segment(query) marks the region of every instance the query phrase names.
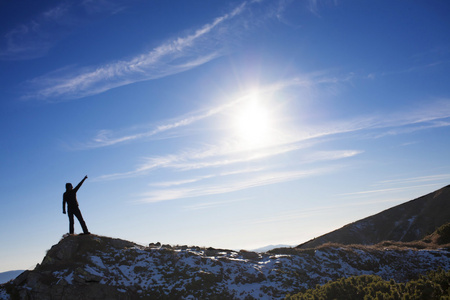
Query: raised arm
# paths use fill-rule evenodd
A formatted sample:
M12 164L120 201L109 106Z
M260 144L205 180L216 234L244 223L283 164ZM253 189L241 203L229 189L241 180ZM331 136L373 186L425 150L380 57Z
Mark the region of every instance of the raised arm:
M86 179L88 178L86 175L74 189L74 190L76 193Z

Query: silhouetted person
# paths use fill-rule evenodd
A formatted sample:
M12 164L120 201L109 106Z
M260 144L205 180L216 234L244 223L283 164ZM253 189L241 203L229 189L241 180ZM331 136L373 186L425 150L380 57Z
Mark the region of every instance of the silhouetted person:
M71 183L66 183L66 191L63 195L63 214L66 214L66 208L65 210L66 202L68 207L69 227L69 233L74 235L74 215L76 216L83 230L83 234L90 234L80 211L76 196L76 193L83 183L88 177L86 175L79 184L74 188Z

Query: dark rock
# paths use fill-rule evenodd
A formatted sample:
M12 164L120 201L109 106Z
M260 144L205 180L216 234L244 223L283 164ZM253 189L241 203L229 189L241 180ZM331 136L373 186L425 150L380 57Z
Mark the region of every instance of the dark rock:
M260 254L256 252L248 251L244 250L240 250L239 253L244 259L249 259L253 260L258 259L260 258Z

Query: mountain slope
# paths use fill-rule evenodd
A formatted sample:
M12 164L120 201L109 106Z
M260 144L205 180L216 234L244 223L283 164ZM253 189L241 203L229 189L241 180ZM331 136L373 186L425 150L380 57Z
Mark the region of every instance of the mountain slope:
M11 270L13 271L9 271L0 273L0 284L4 283L10 280L15 278L23 272L25 271L23 270Z
M303 249L316 247L329 242L343 244L361 244L365 245L376 244L382 241L388 240L405 242L419 240L436 230L437 228L450 221L450 184L448 186L418 198L386 210L374 215L347 225L341 228L297 246Z
M262 253L182 246L159 245L141 246L131 242L93 235L65 237L50 249L40 265L32 271L25 271L12 282L0 286L0 299L8 299L6 291L20 299L169 299L282 299L288 293L292 294L339 278L357 275L372 274L388 279L392 278L399 282L405 282L429 271L441 268L450 270L450 252L445 249L425 249L420 251L396 248L379 250L373 247L324 247L313 250L287 249L276 249L267 253Z

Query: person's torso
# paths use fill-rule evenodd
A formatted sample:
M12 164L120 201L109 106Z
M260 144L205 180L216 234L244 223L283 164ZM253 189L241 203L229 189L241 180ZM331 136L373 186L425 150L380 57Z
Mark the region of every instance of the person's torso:
M78 204L76 196L76 191L72 190L70 191L66 191L63 195L63 199L67 202L69 210L71 208L79 207L78 206Z

